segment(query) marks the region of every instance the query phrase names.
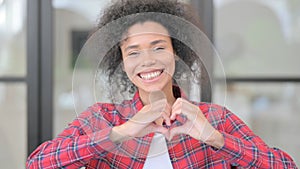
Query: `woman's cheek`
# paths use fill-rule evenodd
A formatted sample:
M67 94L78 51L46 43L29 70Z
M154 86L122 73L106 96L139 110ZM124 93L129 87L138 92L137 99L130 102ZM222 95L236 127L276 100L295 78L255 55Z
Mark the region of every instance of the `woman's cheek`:
M168 71L167 69L168 72L167 73L171 76L173 76L175 71L175 62L174 58L171 58L171 57L166 61L165 62L167 66L168 64Z
M129 61L129 59L125 59L127 60L124 60L124 69L126 73L130 80L131 79L134 77L135 71L135 64L134 63Z

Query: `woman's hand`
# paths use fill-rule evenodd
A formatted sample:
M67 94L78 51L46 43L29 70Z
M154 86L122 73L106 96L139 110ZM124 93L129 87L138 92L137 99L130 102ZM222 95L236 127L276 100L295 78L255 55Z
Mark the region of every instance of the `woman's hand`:
M221 133L216 130L208 121L202 112L199 108L199 107L193 104L188 101L181 98L178 98L173 105L171 113L170 120L174 120L181 114L187 117L187 121L181 126L175 127L170 130L167 138L170 140L176 135L181 134L185 134L189 135L194 138L202 141L217 148L221 148L224 144L224 139Z
M110 136L111 140L115 142L121 142L128 139L135 137L142 137L150 133L155 132L161 133L164 134L168 133L168 129L164 127L161 125L154 123L156 121L162 118L162 119L166 124L170 126L171 125L169 116L170 118L171 107L165 98L152 102L148 105L146 105L137 113L130 119L122 125L113 127L112 132Z

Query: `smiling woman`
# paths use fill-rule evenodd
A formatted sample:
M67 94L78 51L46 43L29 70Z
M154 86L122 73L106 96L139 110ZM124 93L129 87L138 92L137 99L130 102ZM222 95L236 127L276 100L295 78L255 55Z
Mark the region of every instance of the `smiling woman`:
M126 73L129 78L138 89L141 98L144 104L149 104L148 98L149 93L153 91L159 90L164 92L168 99L173 101L169 102L172 104L175 100L173 95L172 88L172 77L174 73L175 69L175 56L172 45L171 39L167 30L161 25L155 22L147 21L143 23L138 23L132 26L128 31L125 37L120 46L123 58L124 69Z
M108 89L112 97L119 96L112 86L121 84L125 87L120 91L134 93L131 99L117 98L123 102L101 103L95 103L82 113L61 133L56 138L41 145L28 157L27 168L76 168L84 166L88 168L229 168L235 166L246 168L296 168L292 159L284 152L276 148L270 148L256 135L250 130L244 122L226 108L215 104L198 101L192 101L182 85L176 81L176 74L182 74L189 72L190 77L185 79L187 83L197 83L200 66L205 66L205 62L201 60L204 54L211 56L213 47L204 45L205 40L201 34L194 16L189 13L189 7L174 0L126 0L117 2L108 7L101 19L99 25L90 37L80 56L92 55L100 58L99 69L103 69L103 74L108 76ZM180 68L188 67L186 72ZM196 46L201 46L200 50Z

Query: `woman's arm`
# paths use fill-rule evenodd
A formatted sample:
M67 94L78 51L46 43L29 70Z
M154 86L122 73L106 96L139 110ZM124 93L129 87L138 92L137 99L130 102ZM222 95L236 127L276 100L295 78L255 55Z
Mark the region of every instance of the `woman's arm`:
M297 168L291 157L287 154L279 149L275 148L271 148L265 144L265 143L262 139L255 135L245 123L230 111L225 108L223 116L224 119L222 127L224 131L218 131L223 135L224 139L224 146L220 149L216 151L216 155L224 159L232 164L235 164L242 167L249 168Z
M56 138L50 141L45 142L38 147L28 158L26 164L26 168L58 168L62 167L69 168L79 168L83 166L89 162L93 158L100 158L105 155L107 151L112 150L116 146L109 138L110 133L112 128L111 124L102 118L97 118L100 114L100 108L95 106L90 108L85 112L78 117Z

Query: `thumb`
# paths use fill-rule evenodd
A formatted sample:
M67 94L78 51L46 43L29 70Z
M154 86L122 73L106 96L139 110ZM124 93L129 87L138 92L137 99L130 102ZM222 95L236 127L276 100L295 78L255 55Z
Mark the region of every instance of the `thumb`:
M180 134L184 133L184 127L182 126L178 126L180 127L175 127L170 130L169 133L168 137L167 138L170 142L174 136Z

